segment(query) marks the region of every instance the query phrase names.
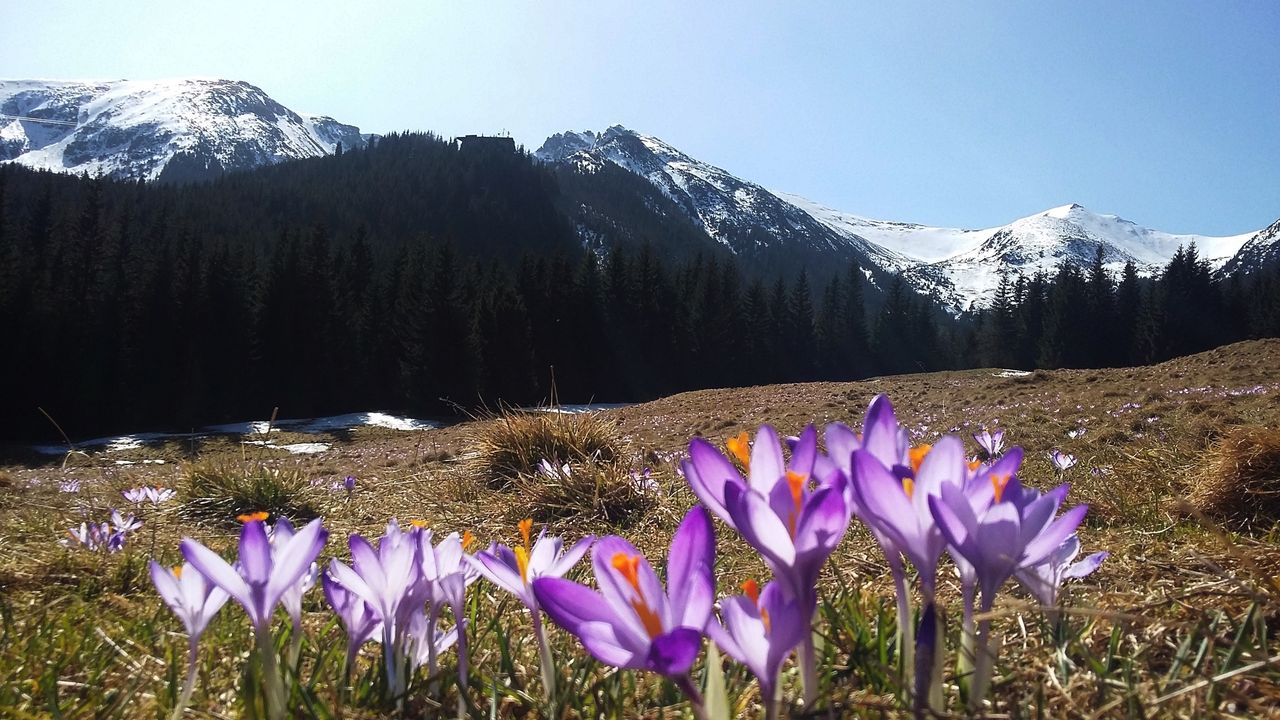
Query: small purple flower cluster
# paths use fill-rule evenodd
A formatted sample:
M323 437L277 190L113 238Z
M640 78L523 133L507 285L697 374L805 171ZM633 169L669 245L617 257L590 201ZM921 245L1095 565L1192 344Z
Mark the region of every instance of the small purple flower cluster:
M90 551L114 553L123 549L130 534L142 526L142 522L132 515L122 516L118 510L112 509L109 521L99 523L83 522L77 527L68 528L66 537L59 542L66 547L79 547Z

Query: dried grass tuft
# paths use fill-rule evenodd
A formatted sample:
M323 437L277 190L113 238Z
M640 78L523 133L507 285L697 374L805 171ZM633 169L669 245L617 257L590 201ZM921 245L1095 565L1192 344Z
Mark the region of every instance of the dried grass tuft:
M569 474L558 473L553 476L539 474L521 476L515 480L517 496L525 501L518 514L532 518L541 523L572 521L576 524L598 522L617 528L629 528L655 505L657 499L654 491L632 477L628 470L618 465L586 464L572 467Z
M609 466L617 464L621 460L623 444L615 425L592 413L572 414L553 412L534 412L507 411L487 422L479 425L474 435L476 472L494 489L510 488L516 480L538 474L538 464L545 459L554 464Z
M308 476L298 466L274 466L263 463L225 460L200 460L186 465L182 472L187 498L178 511L185 519L234 525L238 515L264 511L273 519L282 515L296 521L310 520L318 515L305 496L309 488Z
M1270 524L1280 519L1280 429L1251 426L1236 428L1225 433L1207 453L1199 469L1193 476L1193 484L1187 499L1192 506L1204 514L1248 526Z

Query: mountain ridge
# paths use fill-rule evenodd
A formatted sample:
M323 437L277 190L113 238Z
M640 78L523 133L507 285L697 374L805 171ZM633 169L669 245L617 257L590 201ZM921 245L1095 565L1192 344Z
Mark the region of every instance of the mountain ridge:
M683 192L688 214L700 218L713 237L732 227L769 226L769 218L787 218L790 235L807 234L810 244L846 248L881 274L900 274L914 290L935 297L950 312L957 315L980 308L991 299L1002 274L1052 272L1065 260L1083 266L1101 249L1107 269L1117 275L1127 262L1133 262L1141 277L1156 274L1180 248L1195 244L1213 271L1247 266L1244 260L1231 264L1238 254L1265 231L1226 236L1169 233L1141 226L1117 215L1092 212L1078 203L1056 206L995 227L979 229L943 228L914 223L872 219L835 210L797 195L771 191L714 166L693 159L661 140L615 124L602 133L569 131L552 135L534 155L546 162L570 165L585 173L607 161L643 176L672 196ZM1251 258L1280 257L1280 232L1266 244L1253 243ZM688 192L689 178L711 182L720 193ZM741 246L728 242L730 249L741 255ZM769 214L762 218L758 208L769 207ZM651 150L646 157L638 148Z
M280 104L260 88L247 82L210 78L183 78L151 81L119 80L96 81L0 80L0 161L19 163L33 168L132 179L157 180L175 156L185 156L188 164L217 171L246 169L288 160L320 156L334 152L339 144L351 148L365 143L369 136L328 116L298 113Z

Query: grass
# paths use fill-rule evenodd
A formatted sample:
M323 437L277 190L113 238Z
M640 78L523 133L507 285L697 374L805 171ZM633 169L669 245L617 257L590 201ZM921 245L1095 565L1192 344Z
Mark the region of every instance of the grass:
M663 557L675 524L694 501L673 464L691 436L700 434L717 443L766 421L793 435L810 422L859 422L868 401L878 392L889 393L917 443L999 424L1012 444L1026 448L1023 481L1043 489L1059 481L1044 454L1055 447L1081 459L1064 479L1073 483L1072 500L1092 505L1081 535L1085 553L1107 548L1113 554L1097 573L1067 588L1061 623L1051 623L1024 595L1009 589L992 619L1002 644L990 714L1003 717L1265 717L1280 714L1280 586L1280 527L1265 512L1246 524L1189 501L1213 479L1230 488L1256 487L1269 476L1259 428L1280 428L1280 341L1242 343L1148 368L1040 372L1024 377L997 377L989 370L873 379L862 383L820 383L699 391L591 416L533 415L505 422L499 417L423 433L359 432L316 458L297 459L267 451L247 465L238 442L205 442L187 464L117 466L104 451L68 464L17 464L1 468L0 519L0 717L158 717L171 706L182 672L185 637L144 576L147 559L176 564L178 537L191 535L230 557L235 533L216 513L194 527L175 506L142 509L145 525L125 552L110 557L72 551L55 544L66 528L121 504L119 490L145 483L188 489L183 476L197 466L223 466L203 496L217 498L262 465L294 475L285 494L323 516L333 536L321 559L346 558L345 534L379 535L388 517L421 518L439 532L471 529L482 543L515 540L515 520L532 513L569 538L618 529L652 557ZM872 537L855 525L821 580L822 700L817 717L897 717L902 712L893 645L895 616L891 580ZM527 612L481 581L469 593L472 680L465 693L472 717L546 717ZM291 692L298 716L372 718L396 716L377 696L378 660L368 647L346 683L341 665L346 642L316 590L306 596L301 660ZM650 676L610 671L586 657L563 632L551 631L554 652L561 664L557 704L571 717L677 717L688 711L671 685ZM192 717L239 717L241 675L251 643L243 613L228 606L206 634ZM732 532L717 524L719 594L733 593L741 581L767 572ZM658 490L622 514L592 510L595 487L621 486L639 462L653 468ZM406 716L450 716L459 690L446 663L433 694L419 677ZM736 664L726 661L728 698L743 717L759 713L756 685ZM958 588L944 569L939 600L947 610L952 658L958 629ZM539 482L536 465L544 456L571 463L573 481ZM523 423L512 453L486 455L484 441ZM191 447L163 446L132 451L131 459L189 457ZM350 473L360 480L354 494L329 492L325 484ZM798 673L788 664L783 677L786 698L798 697ZM961 709L953 668L946 677L950 708ZM1264 495L1237 496L1236 507L1258 508ZM79 493L59 492L58 483L80 479Z
M1198 479L1192 486L1187 500L1200 512L1246 527L1269 527L1280 519L1280 428L1250 426L1234 428L1215 443L1198 469Z
M239 461L223 458L197 461L185 465L181 471L185 499L178 512L187 519L235 526L237 516L257 512L266 512L273 518L284 516L295 522L309 520L317 516L315 509L307 502L306 493L309 487L308 477L299 466L243 460Z

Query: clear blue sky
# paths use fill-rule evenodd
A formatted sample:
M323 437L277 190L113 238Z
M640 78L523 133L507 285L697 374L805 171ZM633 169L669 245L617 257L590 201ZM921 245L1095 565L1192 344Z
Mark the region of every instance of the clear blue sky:
M448 136L506 130L531 149L559 129L602 129L616 122L655 136L747 179L866 216L962 227L989 226L1073 201L1167 231L1227 234L1261 228L1280 217L1280 2L898 2L763 3L655 2L277 2L270 0L205 2L0 0L0 77L99 78L224 77L251 81L293 109L328 114L369 131L427 128Z

